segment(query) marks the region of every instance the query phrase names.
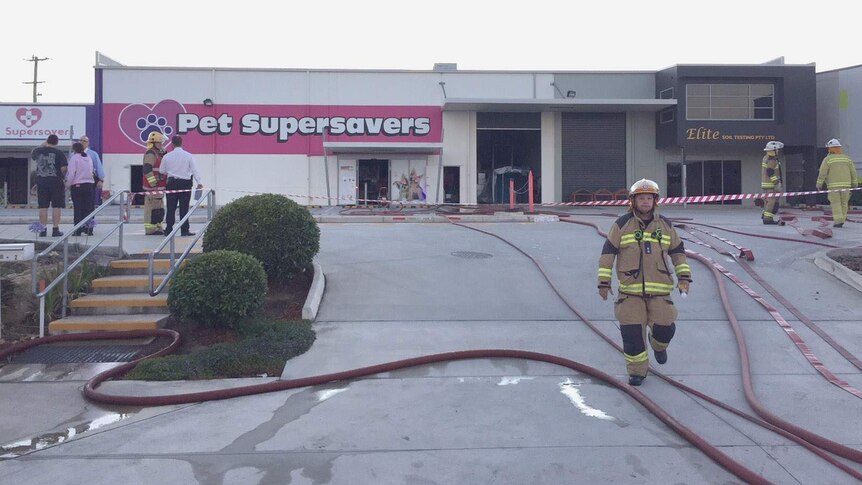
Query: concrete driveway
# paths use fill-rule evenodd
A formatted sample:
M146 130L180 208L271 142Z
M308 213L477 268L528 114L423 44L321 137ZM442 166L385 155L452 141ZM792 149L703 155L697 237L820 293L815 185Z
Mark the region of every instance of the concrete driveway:
M0 368L0 442L41 449L0 462L0 481L12 483L134 483L451 484L740 483L738 479L674 433L621 391L593 378L550 364L513 359L478 359L417 367L350 381L222 401L144 409L108 408L84 402L78 390L95 368ZM347 220L322 224L320 263L326 275L326 289L315 326L319 338L309 352L287 362L282 378L316 375L432 353L487 348L530 350L574 359L624 379L624 358L583 324L558 297L530 260L496 238L447 223L352 223ZM813 368L763 308L726 280L735 311L747 338L758 398L775 414L847 446L862 450L861 400L829 383ZM680 421L736 460L775 483L852 483L853 479L792 442L683 393L653 376L640 389ZM717 296L717 285L701 263L692 262L695 281L688 299L675 298L679 309L678 331L661 372L750 413L742 393L738 349ZM812 263L825 247L721 233L755 251L754 268L799 309L856 356L862 356L861 294ZM611 305L595 294L595 266L603 240L590 227L560 223L479 223L471 225L503 236L540 261L567 299L613 339L619 340ZM774 304L827 367L856 388L862 388L862 374L770 297L731 258L689 244L724 265ZM666 214L739 229L804 239L790 227L761 226L756 210L708 208L668 209ZM181 392L261 381L254 379L228 382L168 383L111 382L106 390L142 394ZM862 226L850 223L827 242L849 247L862 244ZM607 229L614 219L598 215L609 210L576 210ZM99 420L92 429L76 429Z

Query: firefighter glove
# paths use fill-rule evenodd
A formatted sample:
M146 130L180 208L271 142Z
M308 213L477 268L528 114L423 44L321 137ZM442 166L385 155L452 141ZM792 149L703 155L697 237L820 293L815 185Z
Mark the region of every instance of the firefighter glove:
M689 292L690 282L691 281L685 280L679 280L678 285L679 290L681 294L686 294Z
M599 294L603 300L607 300L609 292L611 294L614 294L613 293L612 289L608 286L602 286L598 288L599 292Z

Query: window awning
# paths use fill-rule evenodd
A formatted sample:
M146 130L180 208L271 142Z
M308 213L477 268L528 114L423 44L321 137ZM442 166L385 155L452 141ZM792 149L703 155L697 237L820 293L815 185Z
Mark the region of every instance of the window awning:
M443 111L509 112L520 111L539 112L552 111L575 112L617 112L638 111L655 112L677 105L677 99L603 99L569 98L541 99L527 98L523 99L455 98L449 98L444 101Z
M323 147L328 154L346 153L365 154L369 153L392 154L437 154L442 148L442 143L395 142L324 142Z

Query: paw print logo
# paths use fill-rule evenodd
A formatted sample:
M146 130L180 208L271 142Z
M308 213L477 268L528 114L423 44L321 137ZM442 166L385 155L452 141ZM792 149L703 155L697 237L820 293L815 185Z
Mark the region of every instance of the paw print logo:
M169 139L174 131L172 127L168 125L168 120L164 117L151 113L145 117L137 118L136 125L140 132L140 140L145 144L151 132L161 132L164 136L165 139Z

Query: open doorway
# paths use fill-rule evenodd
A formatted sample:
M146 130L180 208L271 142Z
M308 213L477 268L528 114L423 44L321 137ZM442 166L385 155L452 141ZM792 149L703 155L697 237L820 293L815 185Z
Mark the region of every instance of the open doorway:
M144 203L143 184L143 165L131 165L130 170L130 191L134 194L132 204L136 206L142 206Z
M390 171L390 165L389 160L377 159L360 159L358 162L357 184L359 192L358 197L361 199L372 200L389 199Z
M541 113L477 113L477 202L482 203L509 203L509 182L513 181L515 188L515 203L525 203L529 201L528 184L528 176L531 171L534 179L534 196L536 201L541 201L540 183L541 171Z
M9 157L0 159L0 190L6 189L0 199L0 203L16 205L24 205L28 204L28 196L29 190L27 178L28 160L24 158Z
M443 166L443 179L444 201L446 203L460 203L460 167L456 166L451 166L447 167Z

